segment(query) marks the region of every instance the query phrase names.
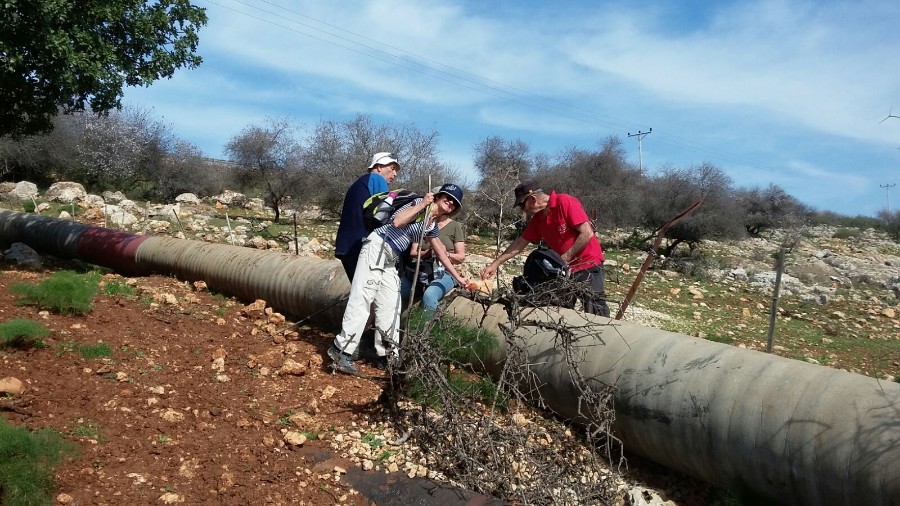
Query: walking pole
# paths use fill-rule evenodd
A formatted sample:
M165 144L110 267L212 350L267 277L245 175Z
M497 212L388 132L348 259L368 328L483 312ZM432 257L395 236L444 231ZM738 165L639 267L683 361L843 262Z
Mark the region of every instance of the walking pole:
M426 208L425 213L425 217L423 221L423 226L418 243L418 248L416 258L416 264L414 272L413 283L412 289L411 289L407 308L410 309L413 303L416 289L416 285L420 268L421 258L421 252L424 240L424 236L429 224L430 216L431 216L430 211L432 204L429 204ZM431 176L429 173L428 184L428 190L430 193L431 187ZM409 326L409 311L407 314L407 331Z

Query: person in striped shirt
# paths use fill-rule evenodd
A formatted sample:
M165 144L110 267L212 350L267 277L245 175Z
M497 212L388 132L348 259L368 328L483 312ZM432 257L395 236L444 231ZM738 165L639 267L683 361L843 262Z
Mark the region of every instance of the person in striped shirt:
M357 374L358 370L352 359L369 316L369 308L375 303L375 348L378 358L375 365L385 369L389 363L399 363L399 330L401 306L400 283L397 265L402 253L423 237L428 240L435 255L462 287L470 283L454 267L448 256L446 248L440 240L436 218L453 213L462 205L463 192L456 184L443 184L437 193L429 193L398 209L393 215L389 223L378 228L367 236L361 249L342 322L342 326L327 354L334 361L333 366L335 370L349 374Z

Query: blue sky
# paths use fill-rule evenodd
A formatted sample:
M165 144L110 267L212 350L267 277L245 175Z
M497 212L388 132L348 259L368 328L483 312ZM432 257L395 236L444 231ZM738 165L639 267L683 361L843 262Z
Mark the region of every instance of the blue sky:
M362 112L380 122L413 123L423 130L439 131L441 158L474 181L473 146L489 135L524 140L536 151L554 155L567 145L593 149L609 136L621 136L632 163L639 164L637 132L652 130L641 142L644 169L651 175L666 165L682 168L708 161L725 170L738 187L778 185L815 209L870 216L885 208L900 209L900 186L887 189L881 186L900 183L900 118L884 118L900 114L900 1L815 1L783 0L702 2L698 1L578 2L423 0L348 1L261 0L193 0L207 9L209 24L200 31L201 68L178 71L172 79L126 90L124 104L152 109L158 119L172 125L178 136L199 146L207 156L221 158L224 144L248 125L263 123L266 118L289 117L310 128L322 119L346 120Z

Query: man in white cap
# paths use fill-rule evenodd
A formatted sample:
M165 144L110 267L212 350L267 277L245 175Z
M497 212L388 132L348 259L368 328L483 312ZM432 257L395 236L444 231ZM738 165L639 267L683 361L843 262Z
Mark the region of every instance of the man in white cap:
M370 233L366 229L363 214L363 204L372 195L390 190L388 186L396 176L400 166L396 156L390 152L379 152L374 154L367 173L359 177L349 188L345 196L336 238L335 251L335 257L341 261L348 279L352 282L363 240Z

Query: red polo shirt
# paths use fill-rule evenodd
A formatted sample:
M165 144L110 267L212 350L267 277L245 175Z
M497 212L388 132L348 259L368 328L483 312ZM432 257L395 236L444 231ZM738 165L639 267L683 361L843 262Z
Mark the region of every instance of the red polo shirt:
M561 194L551 191L547 208L543 211L534 215L521 235L523 239L532 242L545 241L549 247L561 255L569 250L574 243L578 235L576 227L581 224L589 221L582 205L576 198L566 194ZM570 262L573 272L584 270L603 263L604 257L600 243L595 233L581 253Z

